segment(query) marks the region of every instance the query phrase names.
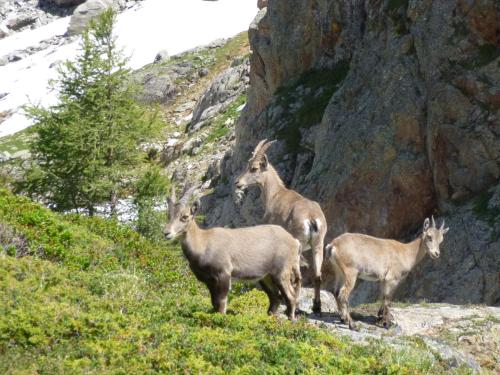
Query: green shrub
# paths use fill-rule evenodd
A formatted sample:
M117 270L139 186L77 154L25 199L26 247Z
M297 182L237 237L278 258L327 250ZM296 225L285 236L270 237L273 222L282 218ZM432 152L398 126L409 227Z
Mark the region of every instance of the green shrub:
M157 210L158 203L165 202L166 196L169 189L170 182L162 173L160 168L156 165L152 165L144 174L137 184L137 190L134 201L137 208L138 216L136 222L136 228L139 233L148 239L154 241L160 241L164 238L162 230L166 222L166 215L165 210Z

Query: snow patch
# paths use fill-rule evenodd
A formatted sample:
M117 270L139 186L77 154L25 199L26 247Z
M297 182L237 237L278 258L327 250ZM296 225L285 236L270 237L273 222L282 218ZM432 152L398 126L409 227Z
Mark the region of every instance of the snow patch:
M116 28L117 44L123 48L125 55L130 57L129 68L136 69L152 62L159 50L167 50L171 56L195 47L207 44L218 38L227 38L247 29L257 11L255 0L220 0L215 2L198 0L145 0L140 6L129 9L118 15ZM13 115L0 124L0 137L10 135L28 127L32 124L23 114L21 107L29 103L46 106L56 104L55 92L50 92L48 85L49 81L57 77L57 63L74 57L78 51L78 41L59 46L52 46L12 63L0 67L0 92L10 94L0 99L0 112L13 111ZM0 58L17 50L21 50L38 44L42 41L65 33L71 17L65 17L34 30L26 30L0 40Z

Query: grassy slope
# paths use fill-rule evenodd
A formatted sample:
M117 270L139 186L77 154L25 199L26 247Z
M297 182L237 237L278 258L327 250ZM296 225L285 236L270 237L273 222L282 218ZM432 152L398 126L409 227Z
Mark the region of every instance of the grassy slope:
M4 190L0 190L0 219L4 235L0 237L3 253L23 253L24 257L0 256L0 373L66 373L187 373L277 373L437 373L446 371L441 362L417 349L399 351L379 344L360 346L309 326L304 322L293 323L265 316L266 300L262 292L255 290L231 298L229 315L212 314L206 290L191 275L177 245L155 244L146 241L130 230L110 221L76 216L61 216Z

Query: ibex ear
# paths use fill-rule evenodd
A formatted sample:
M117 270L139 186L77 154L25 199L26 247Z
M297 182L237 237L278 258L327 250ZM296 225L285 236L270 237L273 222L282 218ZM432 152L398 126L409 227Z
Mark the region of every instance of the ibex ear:
M261 159L260 164L260 166L262 170L266 170L268 166L268 159L266 155L264 154Z
M448 227L444 229L443 228L442 233L443 235L447 233L449 231L449 227Z
M424 232L428 230L429 228L430 222L429 218L426 218L424 222L423 229Z
M198 199L192 204L191 209L191 214L194 215L195 215L197 211L198 212L199 209L201 204L200 205L200 201Z

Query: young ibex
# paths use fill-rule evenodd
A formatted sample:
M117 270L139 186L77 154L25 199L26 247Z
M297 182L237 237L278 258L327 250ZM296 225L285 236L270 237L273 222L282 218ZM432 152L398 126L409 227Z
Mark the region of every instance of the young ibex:
M417 263L428 253L432 259L437 259L440 255L439 247L449 229L444 227L444 220L440 228L436 228L433 217L431 228L428 217L424 222L422 235L410 243L404 244L394 240L381 239L361 234L345 233L334 239L326 248L324 265L325 271L333 276L334 280L332 291L337 302L341 319L349 324L349 329L356 329L349 312L349 297L358 277L364 280L381 282L380 292L382 303L377 316L383 323L385 327L389 326L392 319L389 308L393 295L397 287Z
M247 168L235 181L236 188L241 191L252 185L257 185L261 187L265 209L264 219L266 223L279 225L286 229L292 236L299 240L302 246L301 252L312 248L313 256L314 287L315 292L312 312L321 313L320 289L321 285L321 268L323 260L323 253L324 239L327 229L326 219L319 204L302 196L296 192L285 187L277 172L268 161L266 151L275 141L262 140L256 147L248 163Z
M231 284L231 279L252 280L259 280L261 286L268 296L270 301L268 313L275 314L279 306L282 295L285 300L287 308L286 313L290 321L295 319L296 300L300 291L301 278L299 265L300 261L300 244L284 229L275 225L263 225L238 229L214 228L205 230L198 227L194 217L199 205L198 200L189 208L188 201L194 190L190 189L177 203L174 188L172 188L172 194L168 201L169 221L164 230L165 237L170 240L182 234L182 250L189 263L190 267L197 279L206 284L209 289L214 310L222 313L226 313L227 297Z

